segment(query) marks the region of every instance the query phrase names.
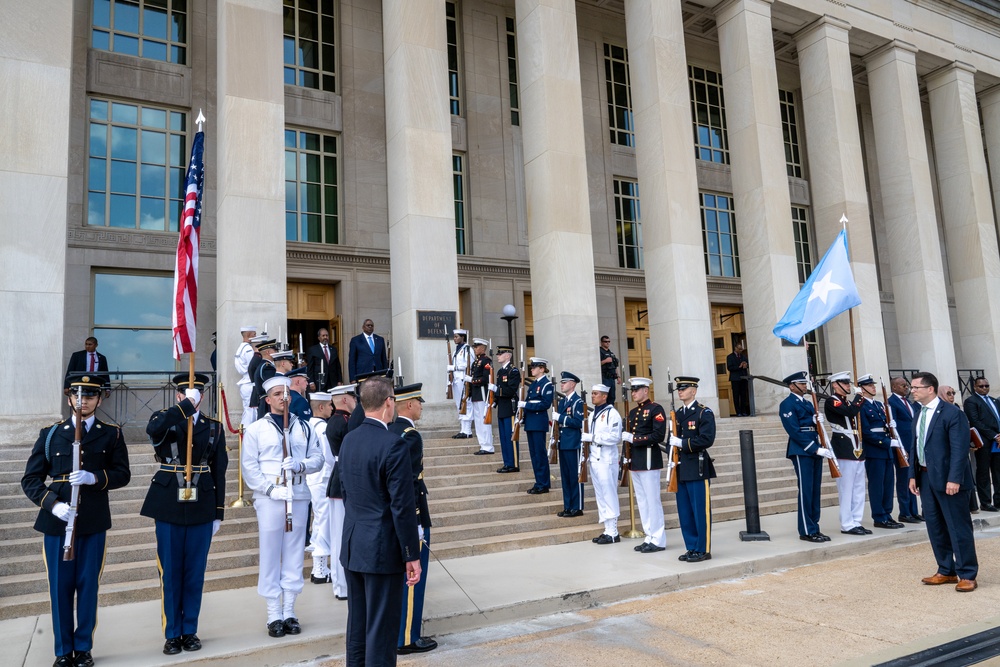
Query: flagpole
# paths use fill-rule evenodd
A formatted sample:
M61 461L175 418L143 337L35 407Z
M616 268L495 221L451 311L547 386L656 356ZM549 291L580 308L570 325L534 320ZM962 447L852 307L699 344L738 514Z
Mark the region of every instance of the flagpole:
M192 461L193 439L193 413L187 417L187 435L186 452L185 475L186 485L185 498L190 497L190 489L192 477ZM195 354L193 350L189 355L188 389L193 388L195 371Z

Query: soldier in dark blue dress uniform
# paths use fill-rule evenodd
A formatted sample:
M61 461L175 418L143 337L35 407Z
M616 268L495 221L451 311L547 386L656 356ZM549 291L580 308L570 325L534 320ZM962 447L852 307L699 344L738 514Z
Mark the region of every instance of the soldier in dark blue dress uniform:
M197 633L208 554L212 539L220 527L224 515L226 474L228 463L223 425L200 412L201 393L210 378L197 373L191 385L187 372L174 377L177 404L153 414L146 428L160 468L154 475L140 514L154 519L160 577L165 641L163 652L168 655L202 648ZM192 492L190 499L184 499L188 420L190 416L192 426Z
M583 485L579 483L579 465L584 407L583 398L575 392L580 379L571 372L561 372L560 389L565 396L560 399L553 419L559 426L559 459L564 509L557 516L569 518L583 515Z
M713 461L707 451L714 443L716 435L715 417L710 408L696 401L699 378L688 376L679 376L674 379L682 406L675 413L679 435L670 435L670 445L679 449L679 464L673 473L678 476L677 507L681 530L687 552L679 556L679 560L693 563L711 559L711 537L712 519L711 512L710 479L716 477Z
M788 435L786 457L791 460L798 479L798 530L801 541L824 542L831 539L819 531L821 489L823 460L834 456L832 451L820 446L817 437L816 411L808 395L812 391L805 370L787 376L782 382L789 387L791 394L780 403L779 411L782 424Z
M508 473L519 472L519 442L512 442L512 422L516 412L516 404L521 381L521 374L518 368L511 363L513 348L506 346L498 346L497 351L497 359L500 366L496 372L495 379L497 388L494 397L497 410L498 429L504 466L497 470L497 473Z
M526 492L530 494L541 494L548 493L550 488L550 470L548 456L546 450L546 437L549 427L548 409L552 406L554 389L553 384L546 374L548 369L548 360L532 356L529 361L529 372L534 380L528 388L525 400L518 402L518 407L523 410L524 429L526 433L535 481L534 485Z
M865 463L868 485L868 495L875 527L887 529L896 529L905 527L903 523L895 521L892 516L895 481L892 447L898 447L901 443L892 439L889 433L887 415L883 402L875 400L876 384L871 374L858 378L858 385L864 398L860 416Z
M284 375L291 380L290 407L290 413L294 414L302 420L308 423L312 416L312 410L310 404L305 395L309 383L307 366L303 366L289 371Z
M106 531L112 526L108 491L126 486L131 478L126 444L119 427L98 421L94 414L101 401L102 387L107 380L102 376L83 376L71 383L67 396L71 409L80 403L83 426L80 449L82 466L73 472L73 446L75 435L75 416L42 429L28 458L21 486L27 498L40 507L34 528L43 534L43 554L45 559L51 605L56 667L90 667L94 664L91 653L97 620L98 585L106 551ZM75 558L70 561L62 561L67 522L74 513L70 505L73 486L80 487L78 507L75 511ZM76 615L74 624L74 598Z
M264 400L263 381L274 375L274 364L270 357L277 351L278 344L276 340L268 337L266 333L251 339L251 342L254 346L255 353L249 362L247 368L247 375L253 385L248 405L257 415L261 414L261 406L266 413L267 406ZM267 371L262 371L263 366L269 367ZM248 426L252 421L243 425Z

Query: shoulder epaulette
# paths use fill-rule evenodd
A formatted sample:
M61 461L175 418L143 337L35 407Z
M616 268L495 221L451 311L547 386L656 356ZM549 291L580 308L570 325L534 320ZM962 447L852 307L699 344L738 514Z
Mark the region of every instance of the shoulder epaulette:
M418 430L414 427L413 426L405 428L403 432L406 433Z

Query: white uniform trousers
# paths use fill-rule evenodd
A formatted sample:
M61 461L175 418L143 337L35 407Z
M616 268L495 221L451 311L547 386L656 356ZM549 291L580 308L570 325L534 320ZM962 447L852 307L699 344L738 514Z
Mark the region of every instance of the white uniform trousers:
M484 401L475 402L469 401L470 411L473 415L477 440L482 451L494 452L492 426L484 423L488 403Z
M864 510L866 490L866 475L864 461L838 459L841 475L836 481L838 490L841 530L849 530L862 524Z
M310 544L313 548L313 558L330 555L330 525L328 517L329 511L329 499L326 495L327 482L314 483L308 483L312 504L313 517L310 536Z
M254 507L257 514L260 550L258 584L258 594L267 599L279 598L283 592L300 593L303 588L304 541L308 514L308 500L292 500L293 512L293 530L285 533L285 502L266 498L254 499Z
M651 471L631 471L631 476L638 508L645 537L644 541L659 547L666 547L665 531L661 492L661 470L653 470Z
M473 415L473 403L467 400L467 412L463 416L460 411L462 397L465 389L465 383L461 381L456 381L452 383L453 395L458 412L458 416L460 427L460 432L467 435L472 435Z
M617 446L605 446L591 445L590 454L588 461L591 482L593 486L598 510L598 521L605 524L605 532L613 538L617 533L617 520L620 514L618 490L618 471L619 463ZM594 453L598 452L599 459Z
M251 396L254 386L252 382L238 385L241 397L243 410L241 418L241 423L244 427L248 426L256 420L257 416L257 409L249 406Z
M331 555L330 560L330 571L334 595L343 598L347 598L347 588L345 572L340 560L345 509L343 500L338 498L329 498L329 509L328 513Z

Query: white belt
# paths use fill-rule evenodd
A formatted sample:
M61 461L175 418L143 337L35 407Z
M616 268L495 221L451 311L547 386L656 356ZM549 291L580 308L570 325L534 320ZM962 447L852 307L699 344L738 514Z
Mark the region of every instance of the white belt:
M846 429L843 427L836 424L831 423L831 430L835 433L843 435L849 438L856 449L856 443L855 436L853 430Z
M884 433L885 431L884 427L880 427L878 428L872 428L871 427L870 432L875 433Z

